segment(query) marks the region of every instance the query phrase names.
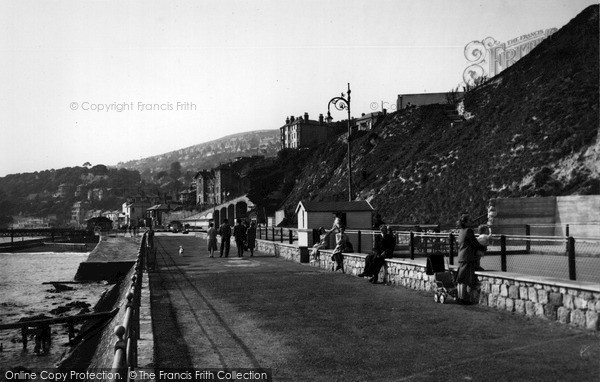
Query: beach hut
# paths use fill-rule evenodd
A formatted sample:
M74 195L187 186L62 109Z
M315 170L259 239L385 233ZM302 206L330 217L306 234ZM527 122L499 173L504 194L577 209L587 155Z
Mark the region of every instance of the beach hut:
M309 201L300 201L296 209L298 224L298 240L299 246L312 246L314 243L313 234L313 230L322 227L329 230L332 226L335 218L339 217L348 230L370 230L372 227L372 215L374 210L370 203L366 201L317 202Z

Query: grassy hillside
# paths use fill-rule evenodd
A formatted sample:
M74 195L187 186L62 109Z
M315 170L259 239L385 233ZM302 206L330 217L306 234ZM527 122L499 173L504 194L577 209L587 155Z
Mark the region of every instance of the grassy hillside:
M464 109L474 117L466 121L452 124L444 112L444 105L432 105L389 114L382 123L369 133L355 134L352 139L353 179L356 197L370 201L387 222L452 223L460 211L466 210L476 214L484 213L489 198L600 193L599 179L600 147L598 140L598 72L598 6L591 6L513 66L465 96ZM292 211L300 199L325 200L345 200L347 176L344 141L340 138L335 144L320 148L314 160L306 165L297 185L284 204L287 211Z
M238 157L246 157L256 155L261 155L274 158L280 145L279 130L274 130L263 130L251 131L227 136L222 138L166 153L137 160L119 163L116 167L140 171L144 180L154 180L160 171L168 171L172 163L180 162L182 174L189 171L194 174L200 169L208 169L216 167L222 163L227 163Z

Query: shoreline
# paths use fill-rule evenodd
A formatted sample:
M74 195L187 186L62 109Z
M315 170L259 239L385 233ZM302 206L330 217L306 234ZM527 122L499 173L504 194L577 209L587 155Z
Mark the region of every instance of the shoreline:
M50 248L46 246L38 246L34 248L19 249L13 252L1 252L4 281L0 282L5 293L4 300L0 305L0 323L5 324L19 322L25 318L37 317L53 318L91 312L112 285L105 282L90 282L74 284L68 284L68 288L59 291L49 282L73 280L79 264L87 260L91 252L72 251L65 248ZM70 351L67 325L51 325L51 344L48 352L44 354L34 354L35 341L33 334L29 333L26 351L22 347L21 329L9 329L0 331L0 341L2 348L0 355L0 364L9 368L55 368ZM81 328L80 324L75 326L76 336Z

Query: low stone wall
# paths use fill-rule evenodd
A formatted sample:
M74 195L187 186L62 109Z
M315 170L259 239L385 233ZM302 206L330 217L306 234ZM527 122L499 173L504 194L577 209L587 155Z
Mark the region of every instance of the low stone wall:
M74 279L80 281L116 280L127 274L137 259L140 244L136 238L104 237L92 251L84 262L80 263Z
M600 310L600 285L596 284L538 277L528 277L520 274L496 272L477 272L482 284L479 299L480 304L532 317L537 317L595 331L599 330L598 317Z
M600 284L527 276L519 274L500 272L477 272L481 283L479 294L479 304L531 317L536 317L594 331L599 331L598 315L600 311ZM387 259L379 275L379 281L392 285L396 285L418 290L433 292L436 288L434 276L426 274L426 258L412 259ZM300 263L300 249L293 245L261 240L257 240L257 250ZM349 253L344 255L344 269L347 274L357 275L364 270L365 254ZM308 265L331 270L335 269L331 256L332 250L321 250L319 256L315 258L311 256Z

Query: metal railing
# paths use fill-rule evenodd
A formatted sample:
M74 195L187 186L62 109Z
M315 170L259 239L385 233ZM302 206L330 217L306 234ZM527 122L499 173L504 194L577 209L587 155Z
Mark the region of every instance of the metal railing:
M263 240L269 240L275 242L286 243L291 244L298 241L297 229L293 228L289 228L270 226L257 226L257 231L256 238Z
M587 238L552 236L510 235L493 235L491 243L481 261L481 265L485 270L518 273L531 276L551 277L555 278L591 282L600 282L600 238ZM447 257L450 265L457 265L458 245L456 231L439 233L406 231L392 232L396 239L396 247L394 251L394 257L415 259L429 256L435 254L442 254ZM374 237L380 231L366 230L347 230L346 233L356 253L370 253L375 241ZM313 230L313 242L317 242L319 238L318 232ZM332 234L328 247L333 249L334 239Z
M600 239L592 239L568 237L516 235L493 235L491 244L487 248L487 252L481 260L481 267L486 270L518 273L527 275L592 282L600 282ZM397 243L402 243L396 252L402 256L408 256L413 259L434 254L442 254L448 257L450 265L454 265L458 252L457 233L450 233L396 232Z
M137 342L140 338L140 316L141 296L142 280L145 263L145 258L147 250L147 232L143 234L136 262L134 266L134 273L131 278L131 285L126 297L127 301L122 325L115 326L114 333L117 338L114 347L114 356L112 364L112 372L115 377L112 381L129 380L129 372L137 367L138 349Z
M562 224L508 224L494 225L493 228L495 234L511 236L516 235L547 236L556 236L567 237L571 236L575 237L584 236L592 236L600 238L600 223L566 223ZM448 229L452 227L444 227Z
M31 333L35 334L35 345L34 352L38 353L40 352L45 353L47 352L52 333L50 329L50 325L66 324L68 329L68 336L70 344L75 340L75 325L88 320L102 320L109 319L115 316L119 309L117 308L111 311L105 312L100 312L61 317L33 320L29 320L12 323L0 324L0 330L21 329L23 351L27 350L28 338Z

